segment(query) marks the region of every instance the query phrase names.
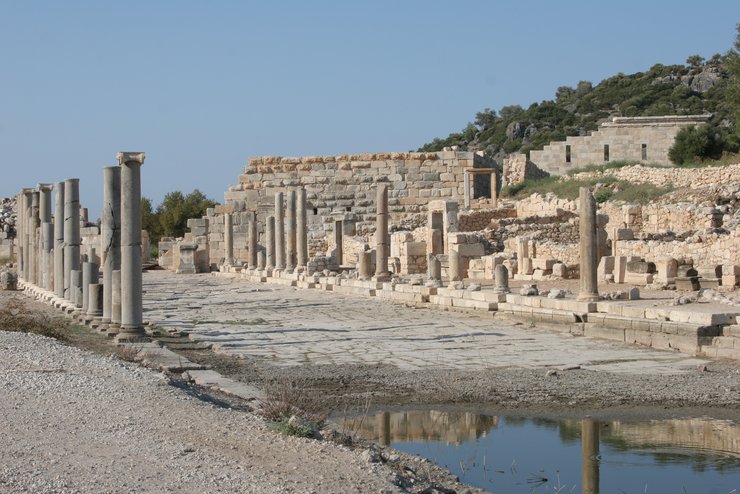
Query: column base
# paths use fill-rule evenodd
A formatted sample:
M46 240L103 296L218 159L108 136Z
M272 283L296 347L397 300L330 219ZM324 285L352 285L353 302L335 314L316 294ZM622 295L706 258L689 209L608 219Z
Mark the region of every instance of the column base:
M378 282L390 282L392 277L390 273L386 273L382 274L377 274L373 276L372 280Z
M115 343L139 343L148 342L149 340L144 332L142 327L141 332L119 332L114 338Z
M578 301L587 302L595 302L600 300L598 293L579 293L576 300Z

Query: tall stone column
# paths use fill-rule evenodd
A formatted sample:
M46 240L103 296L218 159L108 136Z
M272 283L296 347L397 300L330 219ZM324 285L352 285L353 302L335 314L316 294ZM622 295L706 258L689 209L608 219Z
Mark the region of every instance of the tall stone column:
M24 244L23 239L25 238L24 233L24 225L25 221L24 216L24 194L22 190L16 195L16 210L17 208L16 217L16 242L18 246L17 254L18 268L18 276L25 279L24 270Z
M40 227L40 218L39 214L40 198L40 192L37 190L33 190L32 193L31 213L29 217L29 265L30 269L29 281L37 286L40 285L39 280L39 266L41 246L40 245L38 232Z
M257 269L258 237L257 227L256 213L252 213L251 216L248 227L248 265L249 269Z
M378 183L376 205L376 230L375 234L376 240L376 277L381 278L388 277L389 273L387 268L390 249L390 245L388 231L388 190L387 185Z
M41 230L41 236L39 271L38 280L40 286L47 290L51 289L51 279L52 275L50 267L51 259L51 251L53 244L53 230L51 210L51 200L52 184L38 184L39 194L39 219Z
M265 238L266 251L265 256L266 269L273 269L275 266L275 218L271 216L266 217Z
M286 230L286 267L289 272L292 272L296 266L296 251L297 243L296 234L297 222L296 213L297 199L295 190L289 190L287 197L287 207Z
M465 208L470 208L471 204L471 174L466 171L464 174L464 204Z
M343 220L336 220L334 223L334 231L335 253L336 262L339 268L343 263Z
M495 171L493 171L490 176L491 192L490 191L491 197L491 203L493 208L497 208L497 197L498 199L497 192L497 176Z
M231 213L224 213L224 266L232 266L234 257L233 252L233 219Z
M120 331L116 338L118 342L136 341L144 337L143 318L141 243L141 170L145 157L144 152L118 152L117 157L121 170L121 324Z
M595 200L589 189L585 187L581 187L579 191L579 223L580 245L580 291L577 299L583 301L596 301L599 299L597 282L597 269L598 261L597 257L596 204Z
M65 180L64 185L64 285L64 296L67 300L72 301L72 296L71 271L81 269L80 260L80 229L79 210L80 206L79 199L79 179L74 178Z
M57 297L64 298L64 252L65 244L64 239L65 223L64 219L65 193L65 182L57 182L54 187L55 193L54 233L54 292Z
M121 242L121 168L117 166L109 166L103 168L103 209L101 221L101 248L103 267L103 290L102 327L104 328L112 322L113 295L113 271L120 270L121 260L120 246ZM117 304L120 310L120 299Z
M285 269L285 232L284 217L283 194L282 192L276 192L275 197L275 261L275 268L279 270Z
M296 226L297 234L296 262L299 267L305 268L308 261L308 232L307 215L306 192L302 186L297 192L297 202L296 206L297 210L297 222Z

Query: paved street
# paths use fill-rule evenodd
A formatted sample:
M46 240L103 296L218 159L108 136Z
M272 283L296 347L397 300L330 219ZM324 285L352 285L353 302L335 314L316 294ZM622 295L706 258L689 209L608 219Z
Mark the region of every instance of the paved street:
M426 367L478 370L497 366L539 368L580 365L584 368L631 373L676 373L694 370L703 360L677 353L627 346L607 341L549 332L541 326L492 318L491 313L453 313L430 309L416 309L373 298L354 297L316 290L304 290L276 285L253 283L238 279L212 275L177 275L164 271L149 271L144 274L145 319L167 327L177 327L188 332L193 339L211 343L219 351L245 356L266 358L277 365L290 366L308 363L361 364L383 363L405 369L422 369Z

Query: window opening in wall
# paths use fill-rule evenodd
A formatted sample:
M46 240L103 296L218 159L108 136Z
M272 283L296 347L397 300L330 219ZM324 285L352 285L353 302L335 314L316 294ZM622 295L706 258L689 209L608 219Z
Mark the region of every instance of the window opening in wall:
M570 145L566 145L565 148L565 159L566 163L570 163L571 161L571 147Z
M647 144L644 144L644 142L641 146L641 159L643 160L647 160Z
M313 214L314 216L318 215L318 208L313 208Z
M346 212L351 212L351 208L352 207L348 206L345 208Z
M609 161L609 146L610 145L606 144L604 146L604 161L607 162Z

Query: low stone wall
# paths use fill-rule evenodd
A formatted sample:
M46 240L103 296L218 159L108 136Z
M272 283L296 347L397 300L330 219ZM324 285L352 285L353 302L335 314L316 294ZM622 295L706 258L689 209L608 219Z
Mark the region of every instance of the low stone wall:
M505 206L500 208L472 211L464 211L458 214L458 230L461 232L470 232L483 230L491 225L491 221L495 219L508 218L512 218L516 217L516 209L511 206Z
M579 173L572 176L577 179L585 179L606 176L613 176L618 179L636 183L652 183L658 185L666 185L670 184L678 188L690 187L694 188L698 187L737 183L740 179L740 164L723 166L694 168L664 167L651 167L640 165L628 166L616 169Z

